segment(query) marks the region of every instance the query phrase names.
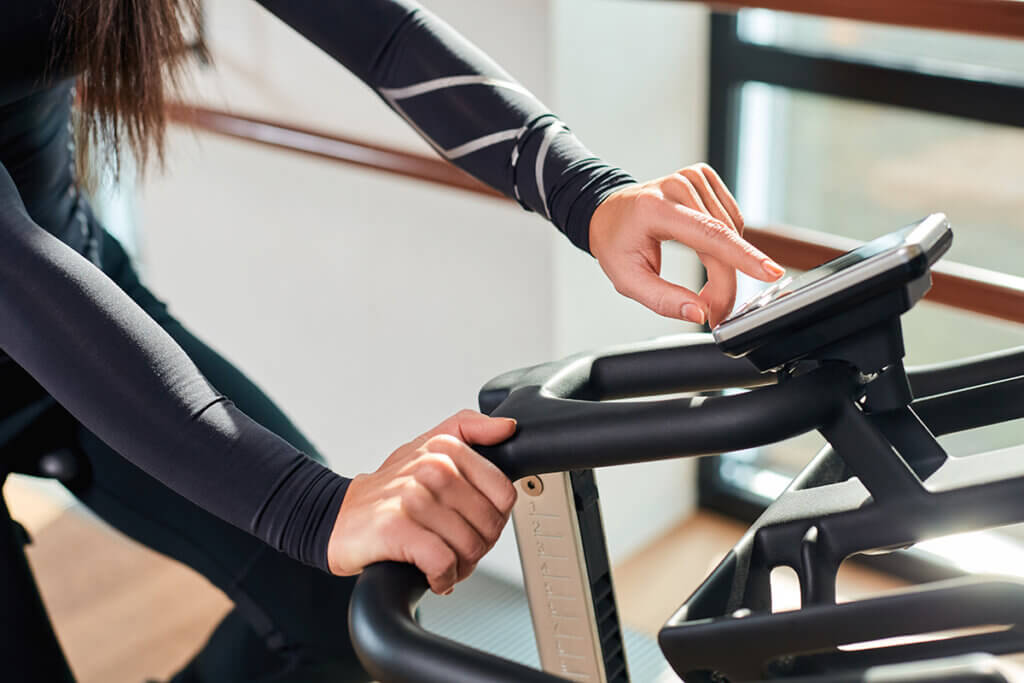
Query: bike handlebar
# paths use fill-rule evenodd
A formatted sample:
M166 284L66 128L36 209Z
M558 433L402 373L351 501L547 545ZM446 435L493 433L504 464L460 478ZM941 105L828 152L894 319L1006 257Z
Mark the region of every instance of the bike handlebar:
M425 631L414 621L413 610L428 588L426 578L415 566L396 562L383 562L367 567L361 575L353 592L349 610L349 627L358 656L374 679L387 683L395 682L438 683L558 683L565 679L474 649Z
M747 449L790 438L826 423L835 413L843 399L847 399L859 386L859 377L852 368L836 365L819 368L781 384L746 393L709 397L690 397L637 402L598 402L556 397L546 385L516 388L491 414L518 420L516 435L498 446L475 448L513 480L537 474L610 466Z
M725 396L671 398L649 401L601 402L609 399L771 384L777 378L757 372L748 362L727 357L717 349L710 335L688 335L626 346L504 374L486 385L480 393L481 409L493 415L517 418L517 433L502 445L477 449L513 480L530 475L723 452L755 447L800 434L828 421L842 404L857 392L863 378L848 365L827 365L756 391ZM355 650L371 674L386 683L449 683L453 681L550 682L563 679L466 647L422 630L412 617L413 609L428 587L424 576L412 565L381 563L366 567L356 585L348 617Z

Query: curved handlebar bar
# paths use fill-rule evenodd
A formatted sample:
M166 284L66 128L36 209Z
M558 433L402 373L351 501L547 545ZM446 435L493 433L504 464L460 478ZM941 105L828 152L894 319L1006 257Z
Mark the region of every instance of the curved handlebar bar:
M367 567L358 581L349 608L349 626L359 657L375 679L387 683L398 681L442 683L477 683L484 681L502 683L553 683L564 679L485 653L425 631L414 621L413 610L428 588L426 580L415 566L395 562L384 562Z
M744 360L725 357L707 334L675 337L644 344L636 344L507 373L488 383L480 393L481 409L494 415L517 418L517 433L502 445L476 449L514 480L529 475L724 452L755 447L803 433L829 421L844 402L857 392L863 380L855 370L843 365L827 365L756 391L726 396L671 398L651 401L601 402L606 399L771 384L777 378L760 373ZM428 587L423 575L412 566L382 562L364 569L353 594L349 618L354 647L370 673L385 683L470 681L521 682L563 680L557 677L486 654L423 631L412 618L412 609Z

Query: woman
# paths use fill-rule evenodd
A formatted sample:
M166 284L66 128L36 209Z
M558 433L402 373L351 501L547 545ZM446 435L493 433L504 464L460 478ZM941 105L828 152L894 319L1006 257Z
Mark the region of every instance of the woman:
M415 563L428 576L433 591L444 593L466 576L499 536L516 494L509 481L470 447L498 443L514 433L515 423L464 411L397 450L373 473L345 479L319 464L314 447L251 382L182 327L141 283L120 245L95 221L77 185L73 144L128 143L144 162L149 151L162 152L164 85L173 82L187 50L182 23L197 18L196 0L47 0L5 4L0 31L0 347L5 353L3 387L20 386L16 406L51 395L79 422L76 440L89 461L92 475L74 488L77 496L118 529L200 571L230 596L237 606L176 681L366 680L348 645L345 616L351 577L369 563L391 559ZM714 324L730 310L735 294L735 268L766 281L781 276L781 268L741 238L742 220L735 201L711 169L698 165L643 185L591 155L553 114L476 48L411 0L266 0L260 3L361 77L447 159L551 220L577 246L592 253L618 290L665 316ZM659 279L660 243L671 238L693 247L707 266L710 283L698 294ZM27 671L26 680L71 680L64 662L5 662L8 671ZM78 79L82 127L75 136L69 120Z

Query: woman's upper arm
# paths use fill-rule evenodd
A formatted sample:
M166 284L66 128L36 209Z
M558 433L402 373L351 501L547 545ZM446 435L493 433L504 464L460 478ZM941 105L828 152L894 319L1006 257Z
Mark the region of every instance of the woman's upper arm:
M391 38L400 27L416 10L418 4L404 0L257 0L261 5L326 52L363 80L369 82L374 80L373 72Z
M0 347L78 420L127 459L174 490L214 514L249 531L297 559L326 569L326 543L347 482L247 417L211 386L179 345L116 284L90 262L31 220L10 177L0 164L0 334Z
M408 0L258 0L261 4L360 77L445 158L482 181L519 201L521 205L548 218L580 248L588 250L590 220L597 206L615 190L636 182L630 175L594 156L547 107L482 51L437 16Z

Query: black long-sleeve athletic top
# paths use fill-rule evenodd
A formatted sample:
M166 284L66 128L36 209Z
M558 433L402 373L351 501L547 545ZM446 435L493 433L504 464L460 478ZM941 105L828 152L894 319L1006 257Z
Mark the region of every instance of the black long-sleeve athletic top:
M295 558L326 569L328 540L348 482L255 423L212 387L170 337L95 266L103 263L98 240L75 182L70 118L73 72L51 64L56 0L0 2L0 348L77 418L129 460L202 507L251 532ZM553 222L580 248L588 249L588 226L594 210L610 193L634 181L628 175L592 156L553 114L489 58L436 17L409 0L259 0L267 8L360 77L444 157Z

